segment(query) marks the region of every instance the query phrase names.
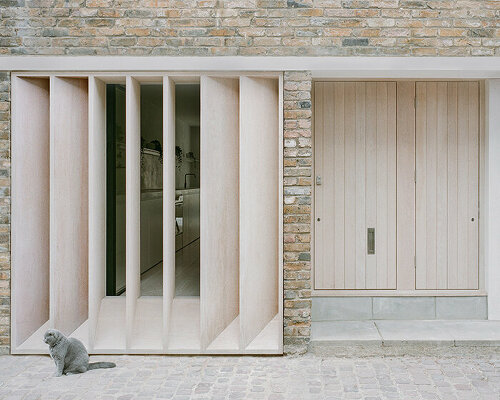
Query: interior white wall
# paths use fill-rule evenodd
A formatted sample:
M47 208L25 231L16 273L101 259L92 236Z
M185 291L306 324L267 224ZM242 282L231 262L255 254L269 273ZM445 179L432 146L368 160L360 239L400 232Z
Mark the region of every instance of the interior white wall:
M486 81L486 111L485 115L486 129L485 170L486 180L485 197L481 211L484 216L485 230L485 244L486 282L486 287L488 294L488 319L493 320L500 320L500 247L498 243L500 239L500 79L492 79Z
M184 189L184 184L185 174L194 173L196 176L189 176L187 182L189 188L199 188L200 186L200 123L200 110L199 106L200 102L200 88L198 84L191 84L187 85L177 85L175 89L176 93L175 108L175 146L179 146L182 150L182 164L175 169L176 179L175 189ZM189 152L193 152L196 163L186 157Z

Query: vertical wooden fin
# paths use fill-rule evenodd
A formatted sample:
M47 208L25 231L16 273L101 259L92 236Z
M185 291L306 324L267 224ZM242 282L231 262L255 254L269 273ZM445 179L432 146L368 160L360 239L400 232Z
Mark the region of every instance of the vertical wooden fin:
M279 162L278 79L240 77L240 84L240 247L240 329L242 346L246 347L266 326L278 314L279 228Z
M201 81L201 186L200 213L201 217L200 232L201 239L200 260L200 322L202 350L206 349L209 345L239 314L239 194L239 79L202 76Z
M11 271L12 305L12 349L17 348L49 319L49 78L26 78L12 77L12 145L11 228L11 237L12 267Z
M126 320L127 334L126 339L127 347L131 347L137 299L140 295L140 178L140 87L139 81L129 76L126 79Z
M50 113L50 132L51 136L50 153L50 258L51 326L68 335L75 331L88 317L88 79L80 78L51 77Z
M106 147L106 84L92 75L89 79L89 165L89 274L89 347L93 347L101 301L105 297L106 247L105 239L106 235Z
M163 332L162 336L163 340L163 348L166 350L168 346L168 341L169 325L172 320L171 316L172 304L175 293L175 227L174 223L175 219L175 83L168 77L164 75L163 80L163 176Z
M415 290L415 269L414 265L415 247L415 107L415 82L397 82L397 194L397 261L398 265L397 288L401 290Z

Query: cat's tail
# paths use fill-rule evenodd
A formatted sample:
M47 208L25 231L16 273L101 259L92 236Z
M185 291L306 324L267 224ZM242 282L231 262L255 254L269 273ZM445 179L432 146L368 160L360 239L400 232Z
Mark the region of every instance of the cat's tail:
M116 367L116 364L112 362L95 362L93 363L89 363L88 370L91 370L105 368L112 368Z

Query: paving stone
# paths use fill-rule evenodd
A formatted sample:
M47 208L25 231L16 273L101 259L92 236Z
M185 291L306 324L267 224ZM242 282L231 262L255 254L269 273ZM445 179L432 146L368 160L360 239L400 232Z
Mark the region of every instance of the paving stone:
M86 400L171 399L175 400L230 399L236 400L253 399L279 400L371 399L500 399L500 348L488 349L462 347L447 355L362 356L346 358L310 353L302 356L288 357L185 357L113 356L91 357L95 359L114 361L117 365L116 369L96 370L80 375L53 377L54 363L46 356L0 356L0 399L82 399Z

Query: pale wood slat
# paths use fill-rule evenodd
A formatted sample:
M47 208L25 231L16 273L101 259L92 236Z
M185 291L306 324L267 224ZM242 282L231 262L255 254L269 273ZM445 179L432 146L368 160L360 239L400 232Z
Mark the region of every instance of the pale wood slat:
M355 196L356 216L354 221L356 232L355 241L356 255L355 253L356 263L356 270L355 287L359 289L366 289L366 196L365 192L366 188L366 175L367 171L365 158L366 150L365 146L366 138L366 84L362 82L357 82L355 88L356 101L355 112L356 123L355 138L355 154L349 154L348 157L354 157L356 163L355 170Z
M238 315L239 311L239 149L239 79L201 76L201 157L200 240L200 322L202 351L206 349L210 344Z
M366 85L366 99L367 103L366 108L366 151L365 155L366 159L366 214L365 213L366 225L363 227L364 233L363 243L367 243L367 228L375 228L375 254L369 255L365 249L366 271L367 278L366 285L367 289L376 289L378 280L377 271L377 262L381 243L377 223L377 188L378 184L377 179L377 122L378 118L377 111L377 83L369 81Z
M51 77L50 86L50 248L50 313L51 327L58 329L66 335L70 334L88 319L88 79Z
M397 207L397 288L401 290L415 290L415 270L414 266L415 246L415 185L414 181L415 167L415 111L414 107L415 89L415 82L397 82Z
M258 336L278 313L279 284L278 280L279 248L279 232L277 224L279 217L279 159L279 120L278 79L241 77L240 82L240 179L240 229L239 233L240 265L240 323L241 345L244 349ZM271 225L263 229L256 221Z

